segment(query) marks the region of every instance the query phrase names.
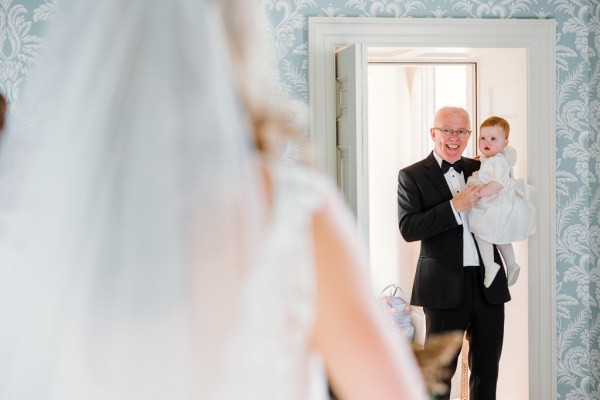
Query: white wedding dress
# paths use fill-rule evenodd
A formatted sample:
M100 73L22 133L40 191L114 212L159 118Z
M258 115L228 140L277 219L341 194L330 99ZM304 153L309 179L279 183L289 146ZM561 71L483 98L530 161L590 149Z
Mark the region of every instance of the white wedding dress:
M260 260L243 293L243 319L232 340L233 346L229 352L230 383L224 385L225 393L222 399L236 399L321 400L326 398L325 378L320 358L310 347L310 340L316 312L316 288L312 230L312 216L332 189L324 178L305 167L295 166L277 166L271 169L274 182L274 200Z
M326 378L320 356L311 349L310 341L316 314L316 276L312 232L312 215L334 189L324 178L308 168L299 166L274 166L272 170L274 194L272 207L264 233L259 242L258 258L243 284L232 282L232 291L220 293L223 299L233 298L238 307L230 332L219 332L225 335L216 345L215 354L223 359L221 368L209 386L190 386L190 372L202 369L194 366L194 360L179 356L180 351L193 350L194 338L185 335L180 343L176 339L181 333L179 315L187 309L185 303L157 312L158 303L134 310L125 321L120 312L110 313L111 305L98 304L96 308L87 309L82 319L69 320L70 310L55 309L56 305L36 303L25 308L29 329L38 326L42 331L15 332L20 339L1 348L15 348L13 363L10 358L0 360L0 371L4 381L0 382L0 396L23 400L105 400L132 400L143 399L172 400L205 398L213 400L261 400L266 399L289 400L327 400ZM56 282L38 282L35 286L53 287ZM44 308L48 308L51 318L44 318ZM154 365L161 357L165 357L165 364ZM220 302L212 305L216 311L220 311ZM1 366L16 368L9 372ZM201 333L196 340L206 340Z

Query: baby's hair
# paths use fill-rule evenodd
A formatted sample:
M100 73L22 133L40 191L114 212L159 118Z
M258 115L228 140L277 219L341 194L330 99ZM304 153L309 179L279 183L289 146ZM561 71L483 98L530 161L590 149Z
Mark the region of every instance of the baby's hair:
M504 119L500 117L496 116L492 116L488 118L480 125L480 129L486 127L492 127L496 126L500 127L503 131L505 135L505 139L508 139L510 131L510 126L508 122Z

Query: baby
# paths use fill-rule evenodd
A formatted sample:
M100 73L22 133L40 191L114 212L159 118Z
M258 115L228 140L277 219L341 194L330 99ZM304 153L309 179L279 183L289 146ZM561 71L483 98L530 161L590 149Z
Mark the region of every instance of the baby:
M514 284L519 276L520 268L516 262L512 242L524 240L535 231L535 208L533 204L533 188L521 179L513 179L512 168L516 161L516 150L508 145L510 126L506 120L495 115L485 120L480 127L479 147L481 154L481 168L468 179L467 184L479 186L481 199L469 212L469 226L475 236L485 268L484 286L490 287L500 267L494 260L493 245L497 246L507 267L507 280L509 286Z

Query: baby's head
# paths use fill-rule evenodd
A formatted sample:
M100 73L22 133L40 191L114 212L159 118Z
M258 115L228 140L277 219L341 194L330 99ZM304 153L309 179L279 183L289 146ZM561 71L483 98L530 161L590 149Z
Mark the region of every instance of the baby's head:
M509 123L503 118L495 116L491 116L484 121L480 126L479 139L479 149L482 154L487 157L491 157L504 150L508 144L508 140L510 129Z

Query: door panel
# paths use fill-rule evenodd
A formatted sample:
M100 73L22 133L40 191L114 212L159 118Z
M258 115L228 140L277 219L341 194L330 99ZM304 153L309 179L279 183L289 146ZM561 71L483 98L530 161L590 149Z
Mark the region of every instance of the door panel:
M337 181L345 199L355 213L358 221L359 231L366 233L369 225L368 204L368 160L367 153L368 149L366 137L367 107L366 95L367 91L367 57L366 46L359 44L354 44L336 52L337 120L336 118L337 136L337 157L336 161L337 175Z

